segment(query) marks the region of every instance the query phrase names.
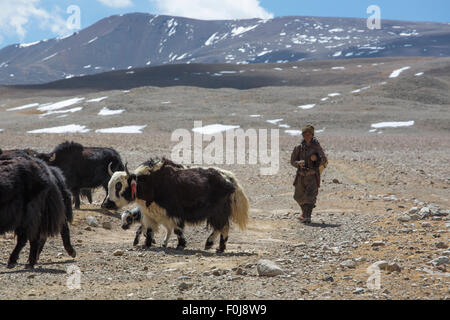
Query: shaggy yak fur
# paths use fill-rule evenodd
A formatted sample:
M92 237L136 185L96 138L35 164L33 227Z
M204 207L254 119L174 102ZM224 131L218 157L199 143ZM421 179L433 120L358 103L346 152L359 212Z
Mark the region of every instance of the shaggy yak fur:
M21 157L15 157L5 160L0 160L0 235L13 230L17 237L17 244L10 256L7 267L11 268L16 265L20 252L29 240L30 248L29 258L26 268L33 268L36 263L48 237L61 234L66 251L70 256L75 257L76 253L71 244L68 223L72 221L71 195L65 184L64 177L59 169L47 166L43 161L25 155Z
M153 235L162 223L168 231L163 245L166 246L173 229L178 238L178 244L177 249L183 249L186 245L186 241L183 235L184 224L198 224L205 221L213 228L213 232L208 238L205 245L205 249L210 249L213 245L215 239L220 235L220 244L217 252L223 252L226 248L231 220L238 224L241 229L245 229L248 221L249 204L243 190L232 173L216 168L185 168L166 159L153 159L141 165L132 175L127 171L123 172L116 172L111 178L108 188L108 195L102 206L107 209L116 209L136 201L142 213L142 222L146 237L145 246L150 247L153 239Z
M108 188L108 182L112 173L116 171L124 171L124 166L120 156L116 150L110 148L88 147L84 147L80 144L72 142L64 142L56 147L50 154L41 154L38 156L52 166L55 166L61 169L66 179L67 185L73 195L76 209L80 209L80 194L87 196L88 200L92 203L92 198L89 189L96 188L102 185L107 194Z
M48 155L44 153L40 153L34 150L30 149L24 149L4 150L3 152L0 148L0 159L10 159L16 157L30 156L32 157L41 159L45 161L46 160L48 161L49 157ZM90 189L84 189L84 188L80 190L80 196L86 198L92 205L92 190Z

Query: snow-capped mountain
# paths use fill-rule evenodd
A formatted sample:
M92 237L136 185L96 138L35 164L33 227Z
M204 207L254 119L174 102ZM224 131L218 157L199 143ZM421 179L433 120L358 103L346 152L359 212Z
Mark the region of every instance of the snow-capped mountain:
M450 24L395 21L383 20L382 30L368 30L365 19L345 18L283 17L268 20L253 19L247 20L206 21L170 16L158 16L141 13L135 13L106 18L81 31L65 37L26 44L11 45L0 50L0 85L21 84L37 84L62 79L122 69L132 69L138 67L153 66L169 64L212 63L246 64L255 63L278 63L309 60L348 59L369 57L430 56L439 57L450 56Z

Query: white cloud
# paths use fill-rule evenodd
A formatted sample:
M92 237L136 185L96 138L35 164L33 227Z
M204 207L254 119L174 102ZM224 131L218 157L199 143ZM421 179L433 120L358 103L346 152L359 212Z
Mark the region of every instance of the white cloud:
M269 12L261 6L258 0L188 0L148 0L154 5L160 14L172 15L207 20L218 20L256 18L268 19L273 18L273 14Z
M122 8L127 7L133 5L132 1L130 0L98 0L98 1L107 6L115 8Z
M5 36L17 36L22 42L27 34L27 27L29 27L31 22L37 21L41 29L47 29L58 35L68 34L71 30L67 29L66 21L60 16L57 8L51 13L39 6L40 0L0 0L0 44Z

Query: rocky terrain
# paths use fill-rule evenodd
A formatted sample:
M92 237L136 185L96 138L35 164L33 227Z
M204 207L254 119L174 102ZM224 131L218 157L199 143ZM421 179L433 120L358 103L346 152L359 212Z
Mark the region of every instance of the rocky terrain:
M230 233L227 251L223 254L202 250L208 233L204 226L187 227L186 234L188 245L184 251L175 251L176 237L171 238L168 250L160 247L165 232L157 233L155 247L147 250L132 246L135 229L125 231L120 228L119 213L102 211L99 207L105 192L97 189L93 205L83 203L71 228L73 242L78 253L74 260L66 255L59 238L49 240L35 271L23 270L29 249L25 247L16 269L6 269L6 261L15 243L11 233L0 237L0 293L3 299L449 299L449 187L450 133L448 107L449 63L447 59L407 59L361 60L340 70L330 70L348 62L317 62L314 66L306 62L286 68L286 64L272 65L268 75L278 75L280 81L296 78L312 80L308 85L280 85L242 90L231 88L214 89L189 86L147 86L125 89L106 90L83 88L1 88L0 93L0 149L28 147L47 152L63 140L74 140L89 146L110 146L116 148L133 169L150 157L169 155L176 142L171 141L171 133L178 128L192 129L194 120L203 120L203 125L218 124L239 126L244 129L280 129L280 169L276 175L260 176L260 165L219 165L234 172L241 182L251 202L251 221L245 233L234 229ZM319 199L310 225L299 224L299 209L293 198L293 181L295 170L289 165L290 154L299 139L297 131L306 123L313 123L330 162L322 177ZM132 125L140 126L135 134L103 133L95 131L107 128L120 128ZM63 134L29 133L40 129L69 126ZM75 274L78 269L81 276L80 289L69 289ZM104 116L98 115L104 109L123 112Z
M224 63L232 65L297 62L307 60L324 60L389 57L450 57L450 25L446 23L434 23L382 20L381 29L369 30L366 19L310 17L279 17L268 20L252 19L246 20L205 21L178 17L137 13L107 17L78 32L60 38L48 39L33 43L23 43L8 46L0 50L0 85L27 84L40 84L52 81L119 70L133 74L133 68L177 64L206 63Z

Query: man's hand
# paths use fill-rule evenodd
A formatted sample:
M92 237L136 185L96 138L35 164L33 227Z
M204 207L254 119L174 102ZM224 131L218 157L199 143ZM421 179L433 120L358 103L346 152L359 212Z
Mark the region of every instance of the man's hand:
M311 161L317 161L318 159L318 158L314 153L311 157Z
M303 160L299 160L301 161L297 161L297 166L300 168L304 168L305 164L305 161Z

